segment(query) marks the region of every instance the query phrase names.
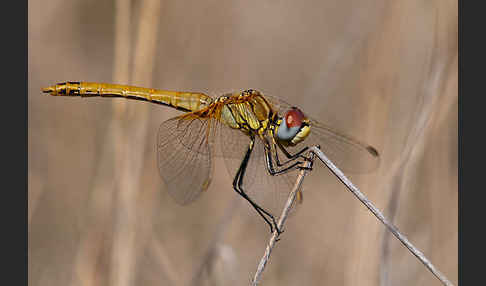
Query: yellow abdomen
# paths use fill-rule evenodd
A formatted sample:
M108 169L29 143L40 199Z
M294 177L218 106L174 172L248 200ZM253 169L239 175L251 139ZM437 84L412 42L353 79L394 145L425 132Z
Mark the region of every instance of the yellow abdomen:
M148 101L173 107L185 111L196 111L204 108L208 106L213 102L212 98L202 93L170 91L124 85L100 83L88 82L64 82L42 89L43 92L55 96L71 96L92 97L96 96L105 97L121 97L131 99Z

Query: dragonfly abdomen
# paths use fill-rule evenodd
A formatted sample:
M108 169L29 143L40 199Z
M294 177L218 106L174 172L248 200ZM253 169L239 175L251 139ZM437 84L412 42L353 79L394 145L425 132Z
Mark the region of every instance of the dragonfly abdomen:
M133 86L113 84L86 82L64 82L42 89L44 93L48 93L54 96L58 96L105 97L120 97L138 100L148 101L173 107L185 111L195 111L203 109L212 103L212 98L202 93L169 91L149 88L145 88Z

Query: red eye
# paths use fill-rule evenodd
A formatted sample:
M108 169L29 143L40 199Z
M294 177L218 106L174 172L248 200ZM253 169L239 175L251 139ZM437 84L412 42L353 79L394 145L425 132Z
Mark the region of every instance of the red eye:
M288 127L297 127L301 126L302 122L304 119L304 115L299 109L295 108L294 108L290 110L285 114L285 121Z

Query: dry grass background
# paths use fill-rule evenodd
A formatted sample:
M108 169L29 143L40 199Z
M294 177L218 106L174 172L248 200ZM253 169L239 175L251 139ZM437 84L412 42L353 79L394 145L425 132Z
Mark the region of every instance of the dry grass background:
M30 1L29 6L29 168L29 285L248 285L270 235L266 226L249 206L236 196L223 162L217 161L215 178L209 191L196 203L185 207L177 206L165 191L156 166L155 139L159 123L179 112L155 105L124 100L56 98L41 95L40 88L53 83L70 80L130 83L163 89L200 91L216 96L224 92L253 88L297 104L314 117L374 145L383 154L380 168L372 174L350 176L357 185L446 276L457 285L458 196L457 179L457 1L357 1L207 1L121 0ZM262 281L262 285L440 285L437 279L417 260L326 170L316 170L305 182L304 206L286 223L286 231L274 251Z

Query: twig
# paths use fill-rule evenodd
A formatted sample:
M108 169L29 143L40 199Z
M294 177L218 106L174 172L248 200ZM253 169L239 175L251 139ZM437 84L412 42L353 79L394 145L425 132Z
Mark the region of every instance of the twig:
M149 229L146 224L151 222L143 219L140 223L141 209L138 208L140 183L143 173L144 161L144 150L148 132L150 113L149 107L145 105L136 106L130 106L119 112L125 114L116 131L120 139L115 142L127 142L124 146L117 148L116 156L118 187L116 198L116 209L111 264L111 274L110 279L111 285L129 286L134 285L137 263L138 251L143 248L148 240L146 230ZM133 69L131 79L132 84L141 85L150 85L152 79L153 65L156 49L160 8L160 0L142 0L140 4L137 33L135 45ZM138 146L140 151L136 152L133 146ZM148 208L144 213L151 212ZM136 116L137 120L132 119Z
M417 113L418 117L417 123L407 139L406 144L399 158L394 165L390 169L389 174L391 174L390 181L383 184L391 187L391 194L388 205L389 211L389 218L392 223L398 211L399 199L404 183L404 175L408 166L415 160L420 160L424 155L424 150L429 137L426 130L430 130L437 117L443 114L447 114L440 107L448 107L452 106L457 95L449 97L445 91L446 87L439 88L440 83L445 81L444 77L447 71L454 67L454 58L446 65L440 65L431 72L432 79L426 81L426 89L423 103ZM389 239L390 233L385 231L382 243L382 262L383 264L381 276L381 281L386 284L387 276L388 260L390 260ZM440 100L441 104L437 104ZM433 108L438 106L439 108Z
M310 160L306 162L305 166L306 168L302 169L290 194L280 217L277 224L278 228L282 230L285 222L287 218L292 206L296 196L297 192L301 187L304 178L309 169L312 165L314 158L314 153L310 153ZM274 231L270 240L267 246L264 254L260 261L252 282L252 285L258 285L259 280L262 273L270 257L271 252L275 245L278 240L279 234L277 231Z
M331 162L317 146L312 146L309 151L316 155L338 178L372 213L387 227L389 231L393 233L400 241L403 244L441 281L445 285L449 286L453 285L425 256L422 252L417 249L404 235L400 233L398 229L390 222L384 216L367 198L335 165Z
M381 211L377 209L359 189L332 163L316 145L308 149L311 154L311 160L307 162L306 167L310 167L314 159L315 154L345 186L371 211L388 229L391 232L431 271L444 285L453 286L453 284L426 258L424 254L411 243L408 240L394 225L385 218ZM300 173L279 219L278 226L281 229L287 217L295 198L296 193L300 188L307 170L303 169ZM264 255L261 259L251 285L257 285L261 275L269 259L270 254L277 241L279 235L275 230L266 248Z
M102 259L103 244L107 237L107 230L114 221L111 214L113 206L112 198L116 187L113 177L117 175L114 167L120 165L115 163L116 156L122 153L121 144L114 144L122 139L120 132L121 128L120 124L125 108L125 101L119 101L113 100L112 107L113 115L110 119L100 152L96 166L95 178L91 186L91 193L88 204L88 208L90 215L86 223L90 225L90 231L81 233L73 264L73 271L72 286L81 285L87 286L96 285L96 275L97 267ZM115 9L113 67L113 82L118 83L129 83L129 68L131 39L130 35L131 5L130 0L115 0ZM110 170L114 170L114 175L110 176L105 173Z
M131 0L115 0L115 21L114 25L115 29L114 36L114 51L113 78L114 82L123 84L129 82L130 72L130 65L131 31L130 31L132 15L131 10Z

